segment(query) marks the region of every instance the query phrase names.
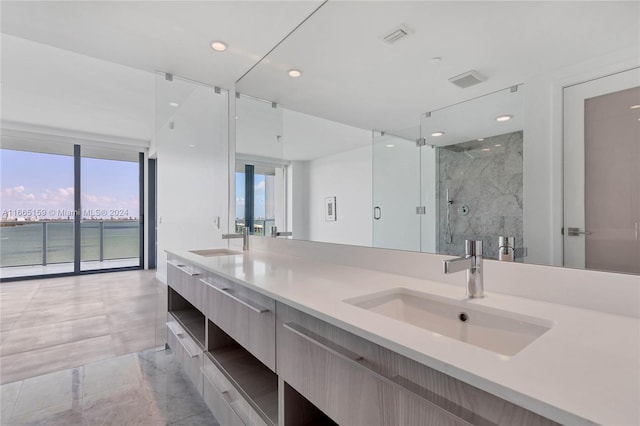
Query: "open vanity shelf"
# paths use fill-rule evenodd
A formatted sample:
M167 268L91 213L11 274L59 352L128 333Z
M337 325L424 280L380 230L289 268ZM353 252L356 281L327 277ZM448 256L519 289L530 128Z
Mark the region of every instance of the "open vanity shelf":
M208 320L209 340L209 351L204 355L210 360L267 424L278 425L278 379L277 375L223 331L212 322Z
M200 346L205 347L205 318L197 309L186 309L182 310L171 311L171 313L177 321Z
M203 348L205 347L205 327L206 323L204 314L197 309L172 288L168 288L169 304L168 302L169 312L173 317L192 338Z

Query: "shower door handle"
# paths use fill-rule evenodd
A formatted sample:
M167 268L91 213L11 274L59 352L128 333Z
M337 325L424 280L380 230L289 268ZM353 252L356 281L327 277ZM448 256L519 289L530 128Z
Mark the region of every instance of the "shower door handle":
M381 218L381 208L379 206L375 206L377 207L374 207L374 219L376 220L380 220Z
M581 234L585 235L589 235L593 233L592 232L586 231L580 231L580 229L576 227L571 227L567 228L567 235L570 236L580 236Z

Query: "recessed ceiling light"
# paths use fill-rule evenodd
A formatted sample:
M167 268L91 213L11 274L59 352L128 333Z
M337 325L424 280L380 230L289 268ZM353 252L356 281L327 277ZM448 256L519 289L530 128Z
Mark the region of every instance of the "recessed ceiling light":
M638 105L633 105L629 108L632 109L636 109L640 108L640 104L636 104Z
M296 69L292 69L288 71L288 75L293 78L296 78L301 76L301 71L300 71Z
M440 57L434 57L430 59L431 63L438 63L442 61L442 58Z
M178 107L179 105L178 103L174 102L170 102L169 105L173 107Z
M393 144L388 144L384 146L387 148L391 148L396 146Z
M479 141L480 141L480 142L485 140L483 139L485 138L480 138L476 140Z
M496 117L495 121L503 122L508 121L514 117L511 115L503 115Z
M210 45L213 50L221 52L221 51L225 51L227 49L227 45L224 42L220 41L212 41Z
M442 131L438 131L431 134L432 137L439 137L444 135L446 133Z
M193 148L197 146L194 144L191 144L187 145L191 148Z
M486 152L490 151L490 148L484 148L480 151Z
M501 147L503 145L499 144L496 144L493 146L497 147Z

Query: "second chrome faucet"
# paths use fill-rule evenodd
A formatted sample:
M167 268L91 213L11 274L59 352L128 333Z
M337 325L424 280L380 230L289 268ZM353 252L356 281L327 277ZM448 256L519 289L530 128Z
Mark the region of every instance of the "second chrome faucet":
M482 240L465 240L465 257L447 260L443 262L444 273L446 274L458 272L466 270L467 295L471 298L480 298L484 297L483 280L483 265L482 244Z
M249 250L249 228L246 227L242 229L242 233L228 234L222 234L222 239L229 239L242 238L243 240L243 251L245 251Z

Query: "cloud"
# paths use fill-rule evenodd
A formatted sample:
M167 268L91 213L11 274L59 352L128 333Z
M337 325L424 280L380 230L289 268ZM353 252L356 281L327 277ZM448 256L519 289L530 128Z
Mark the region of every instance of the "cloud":
M10 188L7 188L3 189L0 193L3 197L8 196L10 197L21 193L24 192L25 187L21 185Z
M9 201L15 201L19 202L30 201L37 199L35 195L31 193L25 193L25 188L22 184L14 187L2 189L0 192L2 199L3 204Z
M66 188L58 188L57 192L59 196L65 199L72 197L74 194L74 188L72 187L68 187Z
M37 193L30 193L24 185L0 189L0 201L4 210L34 209L58 210L63 208L66 209L72 209L74 204L74 187L63 187L55 189L46 189L42 190ZM82 194L82 209L89 209L123 210L126 211L126 216L138 216L139 206L139 201L137 197L132 197L125 199L119 199L116 197L106 195Z
M265 188L265 181L260 181L260 182L256 184L254 189L257 190L264 190Z

